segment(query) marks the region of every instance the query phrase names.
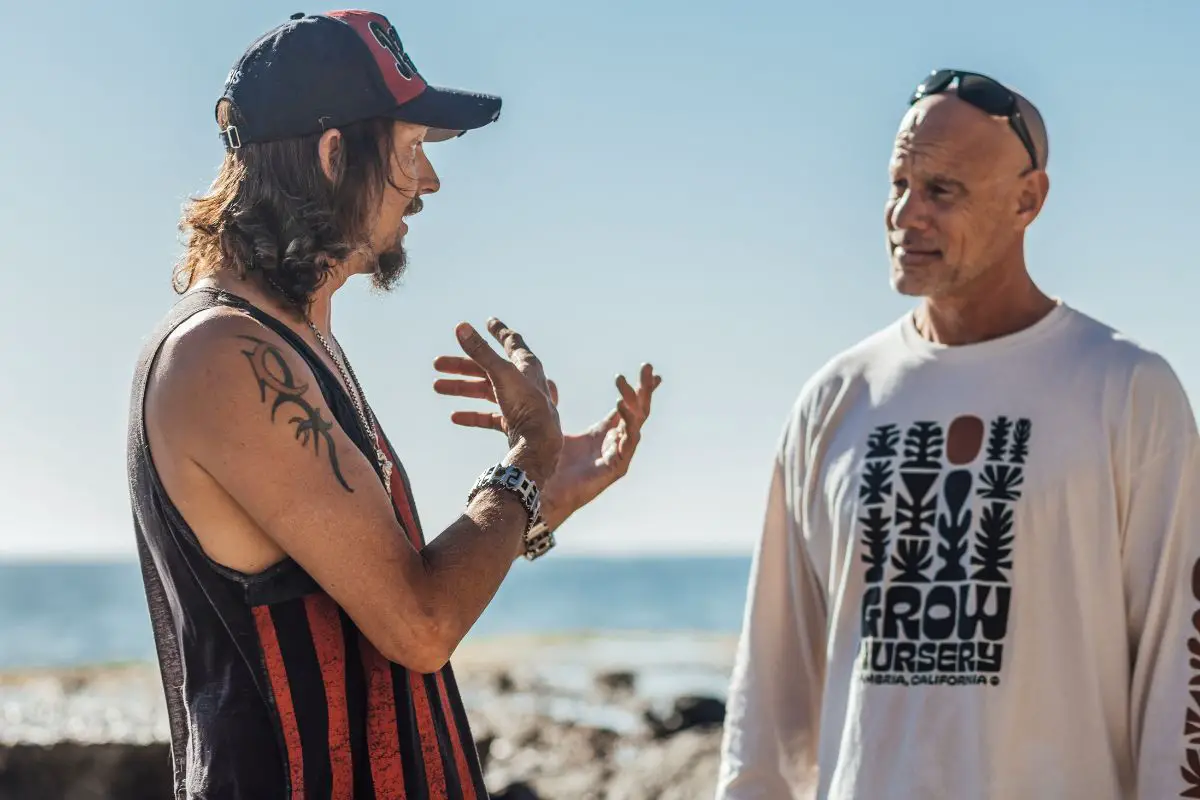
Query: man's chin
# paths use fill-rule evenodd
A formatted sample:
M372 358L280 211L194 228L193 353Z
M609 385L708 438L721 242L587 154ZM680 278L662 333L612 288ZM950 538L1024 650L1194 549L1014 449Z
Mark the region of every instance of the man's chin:
M906 296L923 296L924 282L911 275L906 273L901 269L893 268L890 274L890 284L892 289L899 294Z
M892 259L890 273L890 284L893 290L902 295L914 297L926 297L937 284L935 273L924 267L917 268L907 267Z
M407 255L403 247L397 247L397 249L381 254L371 277L373 287L384 292L391 291L398 285L407 267Z

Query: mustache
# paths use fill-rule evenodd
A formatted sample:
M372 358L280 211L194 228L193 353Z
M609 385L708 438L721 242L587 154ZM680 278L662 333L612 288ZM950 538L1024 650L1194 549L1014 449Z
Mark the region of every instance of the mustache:
M421 212L424 207L424 200L419 196L414 196L403 214L406 217L413 216Z
M922 240L914 237L889 237L890 244L894 247L902 247L908 250L925 251L939 249L933 246L935 242Z

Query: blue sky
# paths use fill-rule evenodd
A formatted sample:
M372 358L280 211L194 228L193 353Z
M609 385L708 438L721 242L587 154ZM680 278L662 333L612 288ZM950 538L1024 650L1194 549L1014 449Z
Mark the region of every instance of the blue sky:
M338 296L333 325L411 474L425 524L431 535L454 519L475 476L504 452L500 435L450 425L456 403L431 392L433 357L455 351L453 325L496 315L523 331L560 385L564 426L578 430L604 414L615 399L612 378L649 358L666 377L630 477L568 523L559 539L565 552L748 551L757 535L773 448L786 411L806 377L837 351L899 316L910 304L887 287L882 215L890 142L912 86L933 67L953 66L987 72L1027 93L1045 113L1052 143L1050 199L1029 240L1031 270L1046 289L1167 355L1194 398L1200 395L1196 310L1200 106L1195 102L1200 4L1172 0L982 4L807 3L657 0L468 2L381 5L430 82L500 93L506 104L498 125L428 149L444 185L411 227L412 266L401 289L383 298L354 283ZM251 39L297 10L323 11L291 2L94 3L55 1L7 7L0 31L0 200L5 286L0 305L0 554L132 554L132 534L123 464L129 377L142 338L173 301L168 278L180 248L176 224L183 200L205 188L222 156L211 112L228 69Z

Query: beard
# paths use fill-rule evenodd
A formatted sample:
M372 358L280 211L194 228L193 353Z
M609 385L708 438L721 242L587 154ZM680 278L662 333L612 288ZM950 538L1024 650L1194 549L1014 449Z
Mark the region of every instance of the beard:
M403 244L403 233L397 229L392 245L377 254L375 269L372 274L371 281L374 288L380 291L387 292L395 288L400 281L407 267L408 260L406 251ZM404 214L405 219L417 214L423 209L423 200L418 196L413 198Z
M371 277L372 286L376 289L385 292L390 291L397 286L404 273L407 266L407 253L402 244L397 242L394 246L378 255L376 265Z

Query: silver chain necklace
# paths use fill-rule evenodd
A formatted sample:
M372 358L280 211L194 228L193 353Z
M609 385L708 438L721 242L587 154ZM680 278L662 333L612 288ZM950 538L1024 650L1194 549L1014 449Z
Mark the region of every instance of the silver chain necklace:
M339 358L325 338L311 320L306 319L307 324L323 348L340 371L349 391L350 396L364 431L370 438L375 448L376 458L382 473L384 485L389 497L391 496L391 476L393 465L379 445L378 436L373 421L373 416L366 404L365 396L354 372L347 359Z

